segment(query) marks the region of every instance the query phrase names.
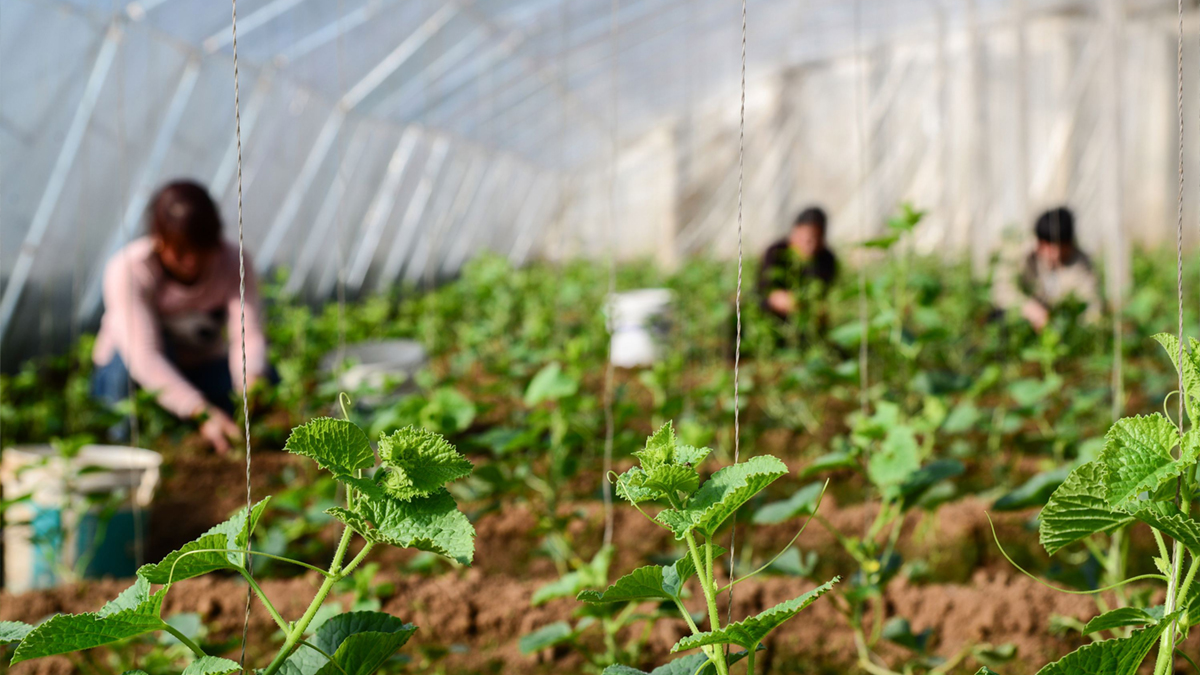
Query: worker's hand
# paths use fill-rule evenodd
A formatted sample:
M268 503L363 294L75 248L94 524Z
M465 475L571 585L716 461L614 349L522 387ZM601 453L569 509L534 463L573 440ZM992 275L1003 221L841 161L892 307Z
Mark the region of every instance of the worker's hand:
M231 448L231 441L241 440L241 431L236 423L224 412L218 409L209 407L205 412L207 417L201 425L199 430L200 434L217 454L226 454Z
M1036 332L1041 332L1049 322L1050 316L1049 310L1042 304L1034 300L1029 300L1022 306L1022 315L1031 325Z
M767 304L770 309L779 314L784 315L792 313L795 309L795 298L791 292L783 290L774 290L768 295Z

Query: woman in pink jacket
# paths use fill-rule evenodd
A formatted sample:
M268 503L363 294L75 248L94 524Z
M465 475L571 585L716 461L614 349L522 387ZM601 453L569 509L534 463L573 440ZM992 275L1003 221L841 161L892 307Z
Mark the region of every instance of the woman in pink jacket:
M218 210L205 188L191 181L177 181L160 188L148 207L149 235L129 243L107 263L103 281L104 313L92 356L97 367L93 377L93 395L111 404L128 397L129 380L155 394L160 405L180 418L197 420L202 437L220 454L228 451L241 432L234 420L233 393L242 383L242 328L239 295L238 247L223 241ZM245 354L248 385L269 374L265 337L262 330L256 281L249 260L245 261Z

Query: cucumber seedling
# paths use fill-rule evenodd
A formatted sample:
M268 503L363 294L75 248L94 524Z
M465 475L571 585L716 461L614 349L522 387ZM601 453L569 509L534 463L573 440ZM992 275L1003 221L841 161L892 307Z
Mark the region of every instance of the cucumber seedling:
M416 627L384 612L352 611L327 619L309 640L305 633L337 583L350 576L378 544L419 549L447 557L465 565L473 560L475 530L445 486L470 474L473 465L442 437L424 429L407 427L379 439L380 465L364 431L349 421L321 417L292 430L284 449L312 459L345 487L345 504L326 511L342 524L341 536L329 566L325 570L302 562L247 549L248 540L269 503L269 496L157 562L138 569L136 582L97 612L74 615L57 615L35 627L17 622L0 622L0 644L16 643L12 663L104 646L146 633L166 631L189 648L196 658L184 672L188 675L226 675L242 670L237 662L210 654L162 618L163 601L175 583L213 572L232 571L243 576L284 634L283 644L260 673L270 675L281 672L324 675L373 673L411 637ZM302 616L292 622L283 617L250 574L247 555L263 556L304 567L321 575L322 582ZM357 553L347 561L354 539L363 539Z
M584 590L576 598L590 604L658 602L673 604L692 632L673 647L672 652L695 649L701 652L673 661L670 672L728 675L732 664L745 659L748 673L755 673L755 655L770 632L805 609L839 580L835 578L802 595L740 621L722 625L717 598L735 585L765 569L768 565L719 587L715 573L717 559L725 551L714 542L719 531L736 513L740 507L788 471L782 460L766 454L720 469L701 485L697 468L711 451L679 443L669 422L648 439L644 449L635 453L640 464L616 477L616 493L657 524L673 533L675 540L686 543L687 554L669 566L651 565L633 570L603 591ZM697 580L707 611L708 630L703 632L684 603L688 581ZM621 665L606 668L605 675L634 675L641 672ZM643 509L645 503L663 506L652 519ZM729 647L739 647L744 650L730 655Z

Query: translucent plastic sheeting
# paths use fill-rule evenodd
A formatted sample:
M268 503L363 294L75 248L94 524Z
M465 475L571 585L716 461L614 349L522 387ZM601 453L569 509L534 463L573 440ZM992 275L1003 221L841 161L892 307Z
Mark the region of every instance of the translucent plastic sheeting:
M341 274L353 295L403 282L431 284L485 249L522 261L535 256L656 255L669 265L696 251L728 254L736 186L733 182L741 41L740 2L712 0L239 0L239 23L246 235L257 268L291 272L285 288L313 299L328 298ZM806 201L822 201L832 212L836 242L867 237L897 200L914 199L934 211L925 246L947 241L981 259L997 244L1002 226L1024 222L1038 204L1074 199L1090 222L1104 219L1104 161L1125 138L1127 213L1157 214L1167 195L1129 177L1158 177L1168 165L1159 149L1172 147L1172 1L1140 0L749 0L747 234L753 247L779 234L791 211ZM209 184L230 224L235 205L230 7L220 0L0 0L0 275L4 365L38 351L55 351L98 317L100 272L111 251L142 231L146 199L163 180L184 175ZM1109 7L1116 7L1125 85L1115 94L1108 90ZM1125 121L1122 134L1105 132L1105 106L1115 99ZM614 141L619 151L615 224L609 207ZM1026 35L1027 66L1017 69L1017 35ZM867 143L867 170L863 171L859 143ZM1020 135L1029 157L1013 152Z

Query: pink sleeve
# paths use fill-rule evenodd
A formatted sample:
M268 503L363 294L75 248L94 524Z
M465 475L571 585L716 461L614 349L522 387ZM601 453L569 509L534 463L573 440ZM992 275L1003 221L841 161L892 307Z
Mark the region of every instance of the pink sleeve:
M267 372L266 341L261 322L261 307L256 278L251 261L247 255L245 262L245 312L246 366L247 383L251 385ZM241 391L242 377L241 342L242 337L241 310L240 298L235 292L228 305L228 330L230 347L229 362L235 391Z
M107 316L104 323L112 328L111 335L119 353L125 361L133 380L144 389L155 392L161 406L181 418L191 418L206 405L203 394L191 384L165 355L162 335L152 303L153 288L147 271L137 262L121 254L109 262L104 276L103 295Z

